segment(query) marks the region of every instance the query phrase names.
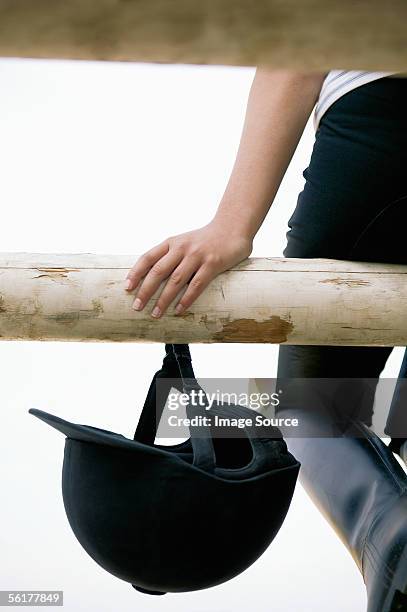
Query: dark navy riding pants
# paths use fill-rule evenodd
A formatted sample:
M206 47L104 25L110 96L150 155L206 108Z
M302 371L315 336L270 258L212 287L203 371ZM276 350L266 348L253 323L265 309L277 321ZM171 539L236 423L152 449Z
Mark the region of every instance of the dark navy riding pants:
M330 107L322 118L317 131L309 164L303 173L305 184L288 223L287 243L283 253L284 257L317 258L398 263L407 264L407 78L385 77L359 87L343 96ZM379 378L393 347L280 345L277 377L357 377ZM404 405L400 393L397 401L393 398L385 433L398 435L393 426L402 416L407 417L407 397ZM362 420L371 425L375 385L370 387L371 401L364 404ZM407 378L407 349L399 373L400 378Z

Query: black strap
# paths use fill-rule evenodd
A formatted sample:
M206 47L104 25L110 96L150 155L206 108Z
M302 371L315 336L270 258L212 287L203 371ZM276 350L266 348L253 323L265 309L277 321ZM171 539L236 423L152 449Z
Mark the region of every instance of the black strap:
M250 441L255 459L257 473L275 468L276 466L276 452L280 452L280 456L285 456L287 451L287 447L279 428L264 423L265 417L260 413L239 404L219 403L212 406L211 412L227 419L245 419L246 423L243 429L232 428L232 436L247 437Z
M190 394L193 389L197 392L202 391L204 400L207 402L206 396L196 379L194 373L188 344L165 344L166 353L163 362L162 368L154 374L134 436L135 440L153 446L159 425L171 388L175 388L182 392ZM194 455L193 464L198 467L208 472L215 472L215 455L210 428L204 425L189 426L190 437ZM199 405L194 407L190 402L186 407L187 418L191 419L195 416L205 416L205 406ZM158 379L166 379L157 386Z
M176 362L171 354L166 353L161 369L155 373L149 387L142 411L137 426L134 439L146 444L153 445L154 443L159 423L170 391L172 387L182 391L182 382L179 376L179 370ZM167 379L158 385L156 384L158 379Z

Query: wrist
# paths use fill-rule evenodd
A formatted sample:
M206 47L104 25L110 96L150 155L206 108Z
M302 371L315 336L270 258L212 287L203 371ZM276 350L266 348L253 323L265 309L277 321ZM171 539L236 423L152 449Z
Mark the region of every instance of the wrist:
M252 244L258 229L254 227L252 220L243 219L237 214L233 212L229 212L218 210L215 214L210 223L211 226L221 229L225 234L233 236Z

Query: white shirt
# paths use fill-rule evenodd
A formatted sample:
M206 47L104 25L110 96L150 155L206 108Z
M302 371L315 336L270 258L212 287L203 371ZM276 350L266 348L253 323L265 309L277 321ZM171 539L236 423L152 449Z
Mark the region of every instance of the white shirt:
M347 71L333 70L328 73L323 82L314 112L313 120L315 132L318 129L319 123L322 117L331 105L343 95L362 85L380 78L397 73L387 72L377 72Z

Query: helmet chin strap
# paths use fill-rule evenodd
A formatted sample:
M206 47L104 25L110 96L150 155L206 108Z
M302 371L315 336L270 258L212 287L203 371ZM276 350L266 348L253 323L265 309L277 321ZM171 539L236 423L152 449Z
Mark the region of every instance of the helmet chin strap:
M190 421L189 429L191 442L193 450L193 465L209 473L215 473L216 459L210 428L201 418L193 421L193 417L200 416L205 416L205 409L209 404L205 393L197 381L193 370L190 352L188 344L165 344L166 352L161 369L155 373L151 382L137 427L133 439L143 443L153 445L169 394L173 387L190 396L192 392L199 393L200 397L204 399L203 405L192 405L191 401L187 404L186 409L187 416Z

